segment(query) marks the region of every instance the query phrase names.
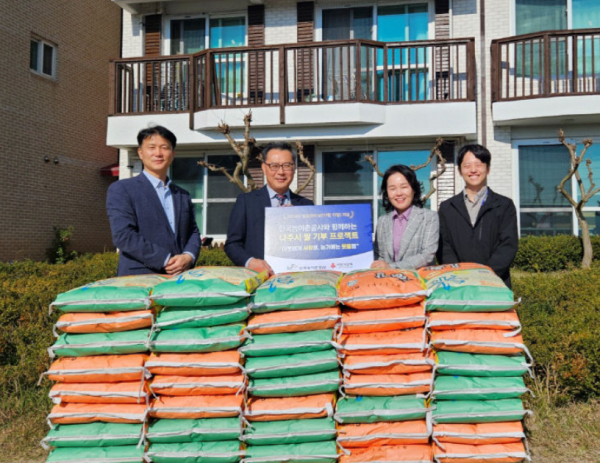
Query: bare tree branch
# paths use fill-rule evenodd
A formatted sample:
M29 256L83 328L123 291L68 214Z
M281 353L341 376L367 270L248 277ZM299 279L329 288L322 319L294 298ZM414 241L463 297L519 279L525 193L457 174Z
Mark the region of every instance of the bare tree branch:
M429 177L430 185L429 193L422 198L425 203L437 190L435 186L438 178L446 172L446 162L439 148L440 148L444 141L441 137L438 137L434 146L433 146L427 159L423 164L417 166L411 165L410 168L415 171L425 168L430 164L433 158L437 157L437 163L439 166L434 174ZM370 163L376 172L381 177L385 176L380 170L377 163L374 159L372 155L365 155L364 160Z
M574 199L569 192L566 191L564 187L567 182L573 177L578 166L576 158L576 145L569 144L565 139L563 130L561 129L559 132L559 140L567 149L569 153L571 162L569 170L565 177L562 179L557 188L563 195L572 206L573 208L577 209L577 203Z
M295 192L297 195L301 192L310 184L313 179L316 172L315 168L308 158L305 156L303 144L299 141L296 141L296 146L298 158L310 169L309 177L305 181L302 186L300 186Z
M579 172L579 167L583 161L586 153L589 148L593 143L591 139L584 139L582 142L584 146L579 157L576 151L577 145L566 142L563 130L561 129L558 136L559 141L567 148L570 158L570 167L568 172L558 185L557 189L568 201L574 209L580 228L583 245L583 249L582 268L590 268L593 255L589 226L583 212L584 205L597 193L600 192L600 188L595 189L595 184L593 180L593 172L591 167L592 161L587 159L586 164L590 186L586 191L583 181ZM575 200L565 187L565 186L575 175L579 190L579 202Z
M250 137L250 130L252 119L252 114L250 109L244 117L244 139L242 151L243 151L243 156L241 156L241 170L246 178L251 191L252 190L257 189L253 178L249 170L249 163L251 159L251 155L256 142L255 139Z
M205 167L214 172L219 172L223 174L228 178L231 183L235 183L240 189L245 192L249 192L251 190L245 186L239 177L239 171L240 163L238 162L235 170L233 175L230 174L225 167L221 166L217 166L213 164L208 163L204 161L198 161L198 165Z
M379 170L377 162L374 159L372 155L365 155L363 159L371 164L378 175L378 176L382 177L385 175Z
M424 203L437 191L436 184L437 179L446 172L446 162L441 152L440 148L444 141L440 136L436 140L436 144L431 148L430 154L427 161L420 166L415 167L411 166L412 169L416 171L427 166L435 156L436 158L437 156L436 171L434 174L430 176L430 186L429 191L423 198Z

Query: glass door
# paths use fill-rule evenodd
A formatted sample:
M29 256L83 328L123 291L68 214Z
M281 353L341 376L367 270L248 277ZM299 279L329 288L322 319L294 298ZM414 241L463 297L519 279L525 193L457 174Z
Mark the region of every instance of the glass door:
M388 49L388 72L386 77L388 81L388 101L423 101L429 99L430 81L430 53L426 47L407 49ZM427 4L402 5L384 6L378 8L378 17L377 40L385 42L404 42L428 39L429 16ZM383 52L378 54L378 73L380 98L383 99L383 80L384 76L383 63Z
M246 72L245 60L248 54L242 53L223 53L214 53L215 93L218 105L228 105L243 102L248 80ZM245 45L246 27L244 17L229 17L225 18L210 18L210 49L241 47Z
M324 48L320 57L322 64L322 98L329 101L346 100L356 100L356 51L354 47L342 46ZM326 9L322 10L322 37L323 41L362 39L372 40L373 34L373 7L357 7L355 8L346 8ZM365 52L361 57L361 68L366 69L368 57ZM364 88L366 88L366 82L364 82ZM368 78L365 73L364 79Z

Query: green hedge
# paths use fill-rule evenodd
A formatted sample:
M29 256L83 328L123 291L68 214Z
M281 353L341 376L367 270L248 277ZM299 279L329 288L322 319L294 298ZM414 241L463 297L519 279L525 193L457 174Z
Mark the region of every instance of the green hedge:
M518 311L523 328L522 332L525 343L534 357L537 379L550 394L552 399L565 402L572 399L581 400L600 397L600 268L596 267L590 270L579 270L539 274L518 272L513 277L513 288L515 295L523 299Z
M583 253L583 249L581 239L572 235L559 235L555 236L530 236L519 239L519 248L514 263L514 267L526 271L545 272L561 270L579 267L581 263ZM596 261L600 260L600 236L592 236L593 255Z
M46 350L54 341L51 328L58 317L58 313L48 314L48 307L57 294L93 281L114 276L117 268L118 256L115 252L84 256L64 264L55 265L41 262L26 261L11 263L0 263L0 398L19 390L34 385L40 374L46 370L49 362ZM196 265L233 265L221 248L213 248L202 252Z
M540 379L545 379L548 373L560 397L582 399L600 396L600 266L588 271L576 270L549 274L514 272L513 281L515 294L524 300L519 310L523 325L523 336L536 361L536 371ZM92 281L112 276L116 273L117 257L114 252L82 257L63 265L54 265L29 261L12 264L0 264L0 400L34 387L39 375L47 369L49 362L46 350L54 341L51 328L59 314L48 315L48 306L57 294ZM198 265L223 265L229 262L220 248L202 252Z

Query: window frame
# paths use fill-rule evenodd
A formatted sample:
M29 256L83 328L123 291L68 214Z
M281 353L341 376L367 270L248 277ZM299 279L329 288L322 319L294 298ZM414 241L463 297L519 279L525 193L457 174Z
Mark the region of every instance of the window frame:
M248 42L248 12L243 10L236 11L227 13L211 14L206 13L190 14L166 15L163 17L162 26L164 33L164 37L161 46L161 51L163 56L177 56L175 55L171 55L171 21L176 20L201 19L204 18L205 22L205 50L210 48L210 19L233 18L244 17L244 47Z
M415 151L419 150L426 151L431 151L431 145L427 145L422 143L413 143L415 144L393 145L381 145L360 147L339 145L325 146L318 147L315 154L316 158L315 167L316 167L314 196L316 205L323 205L324 191L324 178L323 161L325 153L334 152L372 152L375 160L378 162L380 152L399 151ZM381 199L378 186L378 174L373 168L373 189L371 197L371 202L373 215L372 217L374 229L378 219L379 202ZM437 190L429 199L431 206L431 210L438 211L437 203L438 193ZM433 164L430 164L429 179L435 171Z
M401 6L413 4L427 4L428 8L428 29L427 40L435 39L435 0L404 0L402 1L385 1L379 2L375 1L365 2L361 2L350 5L343 5L332 3L317 4L315 14L315 41L319 42L323 41L323 10L352 8L363 7L373 7L373 24L371 40L377 40L378 32L378 7Z
M509 5L510 11L510 25L511 35L513 36L517 35L516 32L516 4L518 0L512 0ZM566 22L567 28L564 30L577 30L573 28L573 5L572 0L565 0L566 4Z
M202 236L208 236L207 231L207 206L211 203L235 203L236 198L208 198L208 190L209 186L208 181L208 168L202 167L203 171L202 175L203 189L202 198L190 198L195 207L199 204L202 209L202 224L199 229ZM200 160L206 160L212 156L237 156L233 151L224 149L208 151L204 150L197 152L192 150L178 151L176 159L193 158ZM217 240L226 240L226 234L213 234L210 236ZM168 175L176 185L178 180L172 178L172 166L170 166ZM247 185L247 179L243 176L244 185ZM243 192L240 189L240 194Z
M515 205L517 213L517 220L519 237L521 237L521 211L522 211L520 199L520 151L520 147L531 146L555 146L561 144L554 138L541 138L535 139L514 140L512 144L512 156L514 173L513 178L513 201ZM571 215L571 235L579 236L580 232L578 221L573 207L570 204L566 207L525 208L525 212L530 209L535 209L541 212L563 212L568 210ZM579 199L579 192L577 183L574 175L571 179L571 194L576 201ZM573 138L567 138L566 141L572 144L577 144L578 153L582 146L581 140ZM600 206L585 206L582 212L593 212L600 211ZM595 143L600 143L600 136L590 137ZM569 155L568 154L565 147L565 158ZM586 168L582 164L579 169Z
M35 69L31 67L31 58L29 69L33 74L54 80L57 80L57 61L58 47L56 44L35 35L30 36L30 51L33 42L37 42L37 68ZM51 69L51 74L43 73L44 61L44 50L45 46L49 46L52 50Z

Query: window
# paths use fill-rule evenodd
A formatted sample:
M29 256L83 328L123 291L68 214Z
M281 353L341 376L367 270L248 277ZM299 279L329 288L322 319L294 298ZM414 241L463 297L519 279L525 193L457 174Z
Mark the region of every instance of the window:
M427 99L429 83L429 54L427 48L417 48L409 50L403 50L402 55L399 49L388 51L388 95L389 101L422 101ZM427 4L411 4L407 5L382 6L378 8L377 17L377 40L388 42L426 40L428 36L429 18ZM383 70L378 72L380 100L383 96ZM383 56L381 51L378 56L378 62L381 68L383 61Z
M519 146L519 189L520 221L521 235L543 235L572 234L576 225L574 212L565 197L557 190L557 186L567 173L569 168L569 156L564 146L560 145ZM591 234L600 234L600 194L596 194L587 204L584 210L589 223ZM587 152L586 157L592 160L594 165L600 165L600 148L593 145ZM565 186L577 201L578 195L578 189L575 180ZM584 173L585 165L580 166L585 189L589 188L589 181Z
M220 172L213 172L209 170L207 173L207 179L206 228L207 235L225 235L227 231L227 227L231 211L237 197L241 192L240 188L235 184L230 182L227 177ZM238 155L228 155L224 156L208 156L208 162L221 167L225 167L231 174L234 170L239 159Z
M30 68L33 72L50 77L56 77L56 46L39 39L31 39L30 44Z
M234 17L232 18L215 18L210 20L210 48L218 48L239 47L245 45L245 17Z
M190 193L195 209L196 220L201 234L210 236L226 234L230 213L237 197L241 192L238 186L232 183L220 172L213 172L198 165L198 161L205 159L204 155L199 157L176 157L172 163L170 176L173 182L185 189ZM229 172L233 172L236 163L239 159L237 155L209 155L205 157L209 163L227 168Z
M600 2L588 0L516 0L515 9L516 34L524 34L549 30L557 30L591 28L600 27ZM573 63L572 50L575 46L568 37L551 40L550 48L552 79L567 80L575 69L578 76L590 76L592 69L599 69L600 59L598 52L594 52L600 45L600 38L582 37L577 37L577 64ZM544 66L542 45L538 40L517 45L515 52L517 61L516 70L518 76L540 78ZM566 82L561 89L566 90Z
M416 165L424 164L429 155L429 150L382 150L377 152L367 151L339 151L323 152L322 157L322 204L326 205L335 204L347 204L351 203L370 204L375 212L373 220L386 213L382 206L380 193L381 179L370 164L363 159L365 155L370 154L374 156L382 173L390 167L397 164ZM429 190L429 178L433 167L428 166L417 171L417 178L422 184L422 192L424 196ZM430 208L432 202L428 200L425 207Z
M322 11L323 29L323 40L372 39L373 17L373 7L358 7L356 8L348 8L326 9Z
M244 63L245 55L240 53L220 53L215 56L216 69L219 86L222 95L226 98L230 98L232 93L239 96L243 91L243 82L247 83L248 79L245 75L245 67ZM210 20L210 48L223 48L240 47L245 45L245 17L234 17L232 18L215 18Z
M206 41L206 22L205 18L192 18L194 19L174 20L171 21L171 55L186 54L192 54L204 50Z

